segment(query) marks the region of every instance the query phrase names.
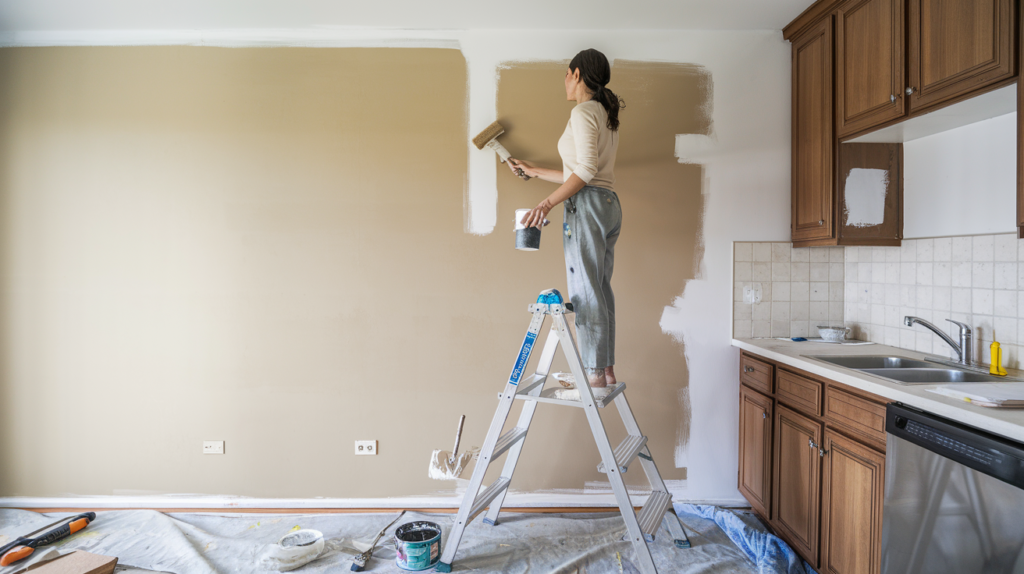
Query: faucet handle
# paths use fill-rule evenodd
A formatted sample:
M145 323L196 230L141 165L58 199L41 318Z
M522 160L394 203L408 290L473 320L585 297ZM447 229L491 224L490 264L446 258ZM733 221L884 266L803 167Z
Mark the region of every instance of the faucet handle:
M971 327L964 323L950 319L946 319L947 321L952 323L956 325L960 328L961 332L971 333Z

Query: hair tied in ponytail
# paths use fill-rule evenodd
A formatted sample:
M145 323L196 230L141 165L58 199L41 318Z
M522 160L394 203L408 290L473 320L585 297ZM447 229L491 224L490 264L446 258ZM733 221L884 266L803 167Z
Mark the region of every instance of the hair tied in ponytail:
M620 123L618 117L619 110L625 108L625 102L611 90L606 87L610 80L610 65L604 54L594 49L588 49L580 52L573 58L569 65L569 70L579 70L579 77L593 93L593 99L601 103L608 115L608 128L614 131L618 129Z

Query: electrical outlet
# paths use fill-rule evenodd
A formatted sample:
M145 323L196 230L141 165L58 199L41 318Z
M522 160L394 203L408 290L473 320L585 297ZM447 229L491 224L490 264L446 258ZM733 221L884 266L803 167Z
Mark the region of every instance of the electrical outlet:
M224 441L203 441L203 454L224 454L225 450L224 444L225 445Z
M357 440L355 443L355 455L377 455L377 440Z

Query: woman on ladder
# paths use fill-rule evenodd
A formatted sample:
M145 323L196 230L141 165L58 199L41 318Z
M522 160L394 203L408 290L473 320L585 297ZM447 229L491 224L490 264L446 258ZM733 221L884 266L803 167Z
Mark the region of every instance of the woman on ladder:
M614 371L614 344L615 332L614 299L610 283L614 260L614 249L621 227L621 208L614 187L614 166L618 144L619 110L624 107L623 101L606 86L610 80L610 65L604 54L592 48L579 52L570 62L565 78L566 100L576 101L565 130L558 142L558 150L563 162L562 170L539 167L520 160L510 159L508 163L513 172L521 170L527 175L562 185L522 218L522 224L540 228L551 208L564 201L563 243L570 299L573 304L581 357L592 391L597 399L608 395L617 383Z

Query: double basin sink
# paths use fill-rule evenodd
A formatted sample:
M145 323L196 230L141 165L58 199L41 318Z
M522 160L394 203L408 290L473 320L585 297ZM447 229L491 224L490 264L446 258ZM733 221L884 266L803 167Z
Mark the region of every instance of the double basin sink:
M979 372L946 366L940 363L897 356L867 355L863 356L807 356L810 358L891 380L903 384L932 384L982 382L1004 382L1015 379L993 376Z

